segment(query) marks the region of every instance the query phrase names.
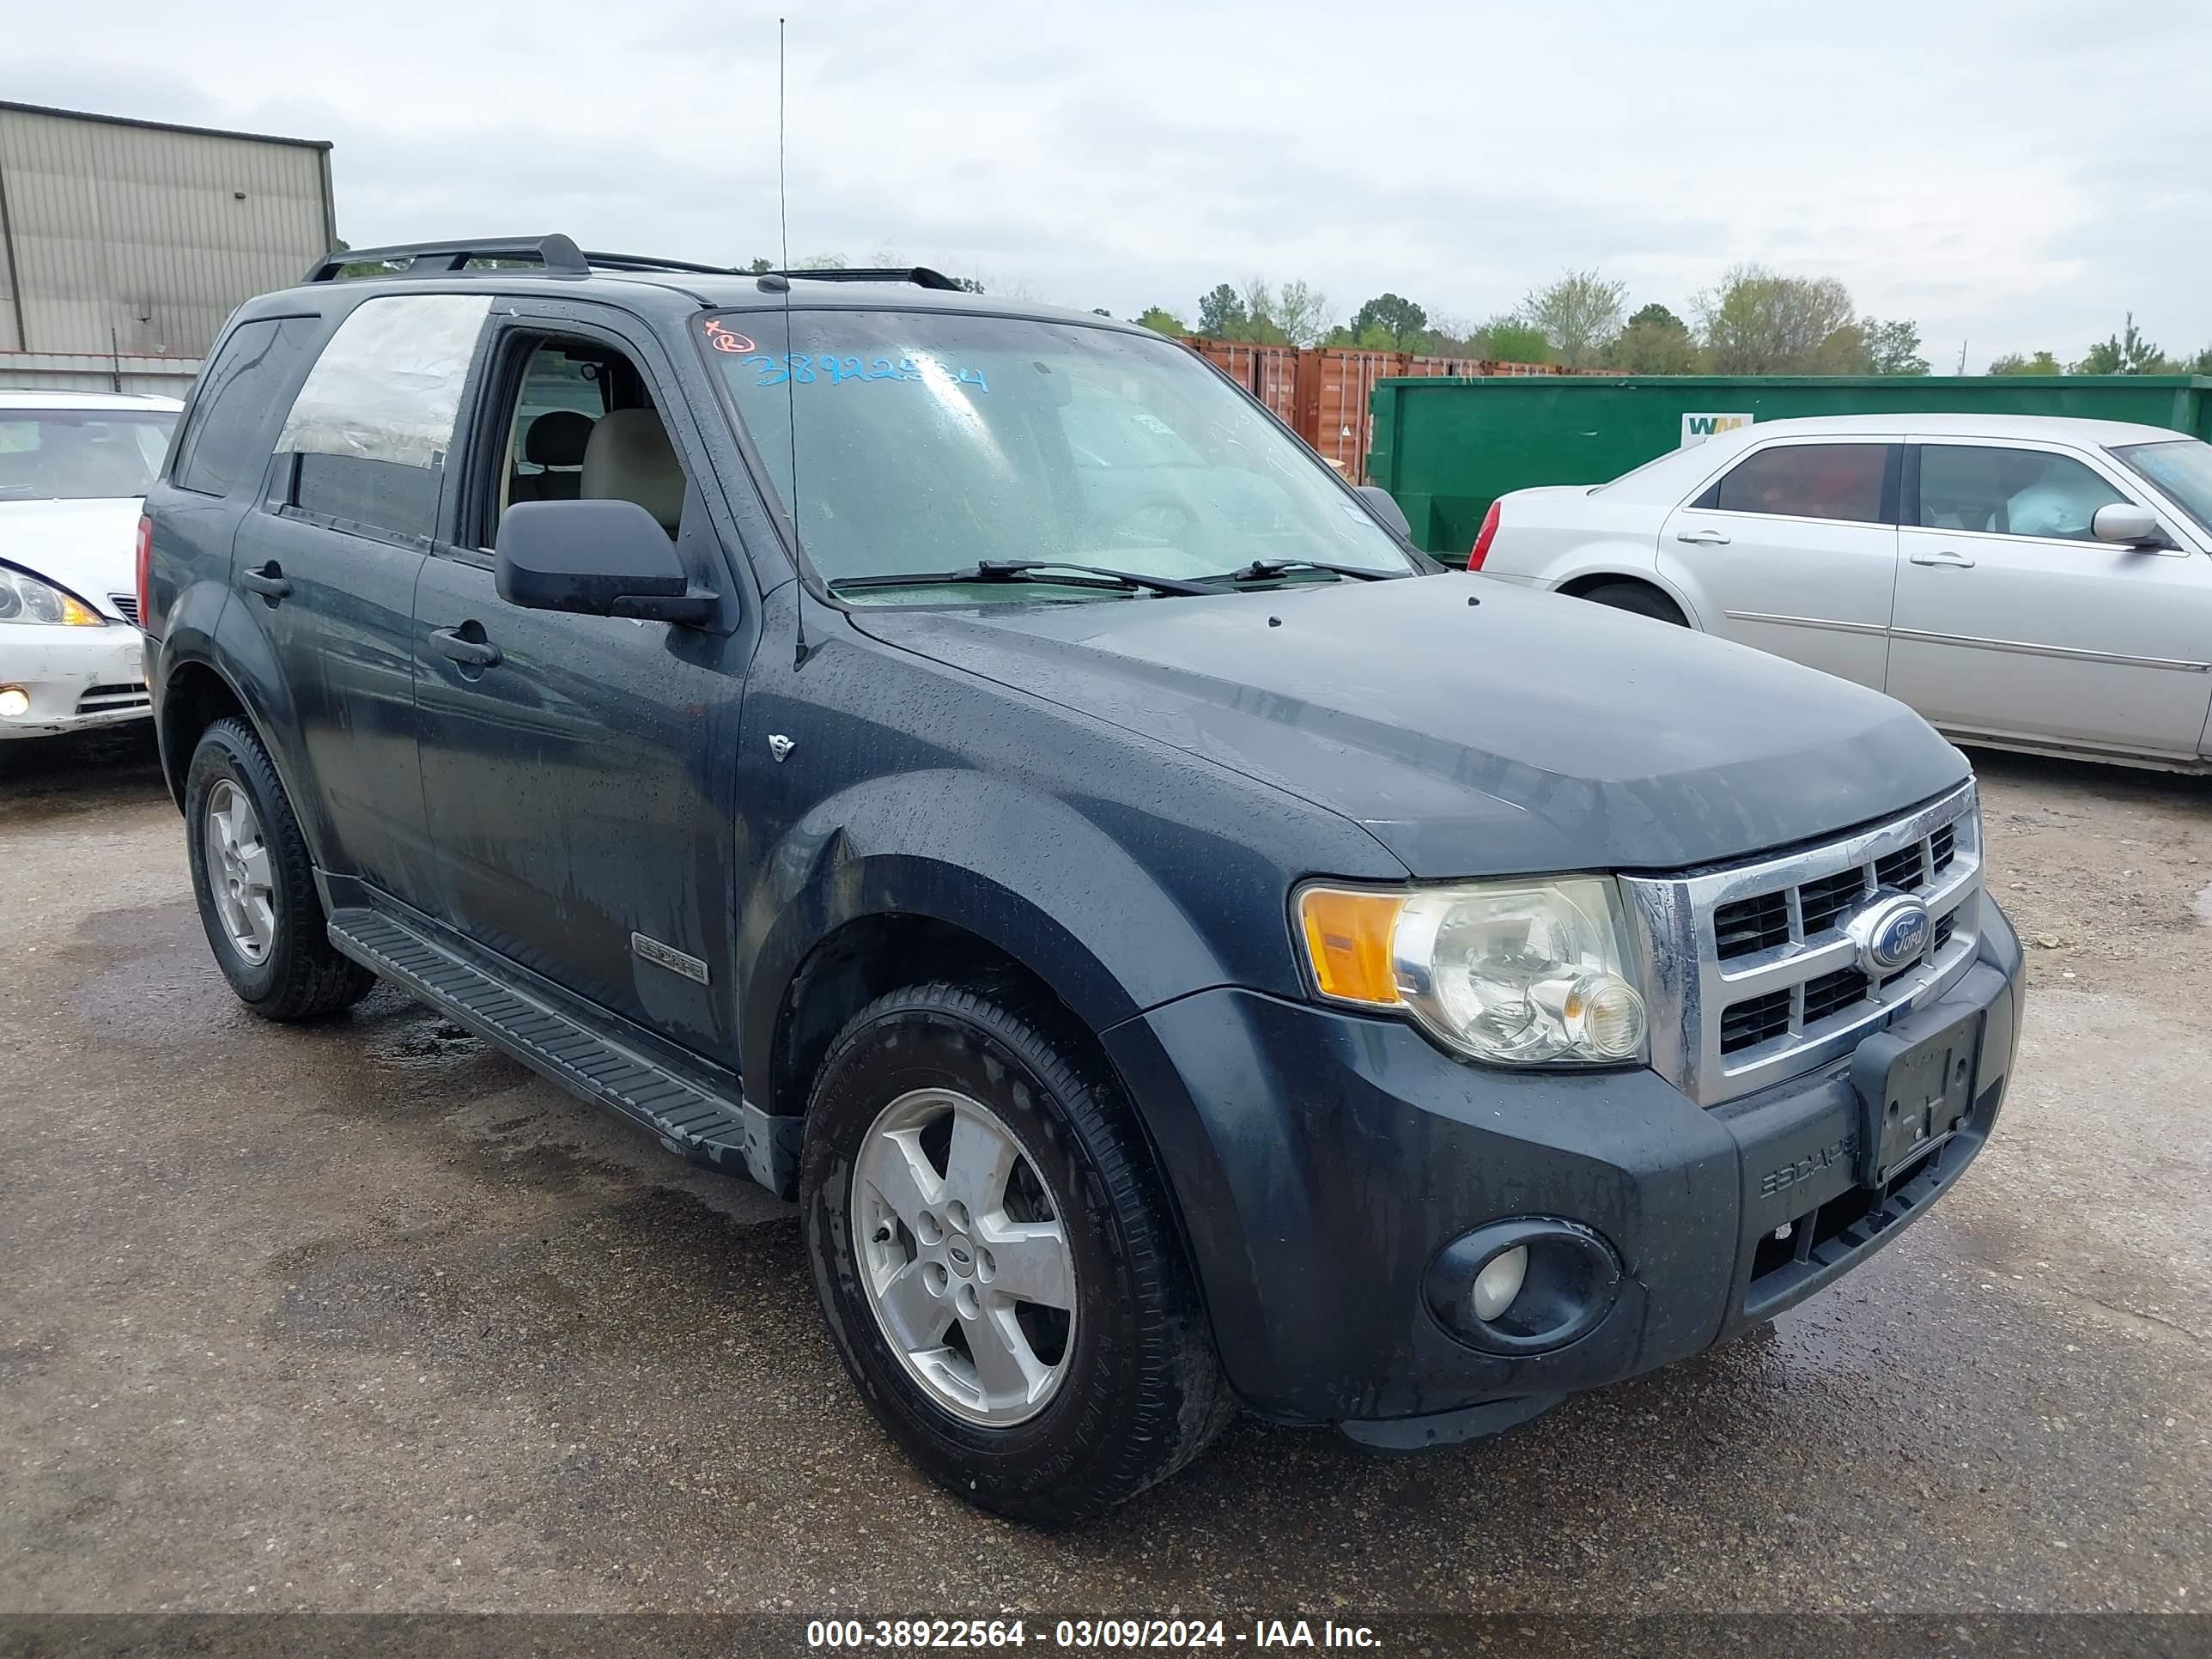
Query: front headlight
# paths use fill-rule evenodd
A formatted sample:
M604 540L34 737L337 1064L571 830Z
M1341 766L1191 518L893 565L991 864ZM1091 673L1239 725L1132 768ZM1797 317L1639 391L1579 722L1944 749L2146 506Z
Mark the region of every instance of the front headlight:
M0 564L0 624L8 623L95 626L105 625L106 619L69 592L16 569Z
M1648 1026L1644 1000L1632 981L1618 886L1610 878L1583 878L1468 883L1387 891L1314 883L1298 890L1295 905L1316 988L1326 1000L1370 1008L1405 1011L1443 1043L1476 1060L1506 1065L1619 1064L1644 1059Z

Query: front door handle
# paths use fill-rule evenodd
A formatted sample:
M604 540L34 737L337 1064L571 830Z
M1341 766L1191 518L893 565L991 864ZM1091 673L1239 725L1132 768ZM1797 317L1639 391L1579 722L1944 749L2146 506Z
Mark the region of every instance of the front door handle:
M283 574L280 567L275 561L270 561L258 569L249 568L240 572L239 580L241 586L274 604L289 594L292 585Z
M1677 532L1676 540L1681 543L1696 545L1718 546L1730 544L1731 538L1717 530L1705 528L1694 531Z
M464 666L480 670L497 665L502 659L499 648L486 639L471 637L459 628L434 630L429 636L434 648L442 655ZM481 628L473 623L465 623L462 629L472 629L481 635Z
M1918 565L1934 568L1946 567L1966 568L1974 568L1975 561L1955 552L1946 550L1936 552L1915 552L1909 555L1910 562Z

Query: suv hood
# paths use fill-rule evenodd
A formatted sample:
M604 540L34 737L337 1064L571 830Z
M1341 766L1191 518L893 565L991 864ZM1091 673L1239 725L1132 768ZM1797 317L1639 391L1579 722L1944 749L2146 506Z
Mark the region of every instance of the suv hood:
M137 497L114 499L73 499L0 501L0 559L66 589L106 617L119 617L124 614L110 595L135 593L135 534L143 504Z
M1362 823L1419 878L1690 866L1826 836L1919 803L1970 775L1963 757L1905 706L1860 686L1711 636L1476 576L1441 576L1194 598L981 605L956 611L856 609L852 621L871 636L1107 720L1255 778Z

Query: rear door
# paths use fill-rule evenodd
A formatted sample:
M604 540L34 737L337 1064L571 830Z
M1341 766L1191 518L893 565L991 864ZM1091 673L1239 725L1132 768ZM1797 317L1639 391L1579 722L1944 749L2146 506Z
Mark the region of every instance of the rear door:
M258 502L240 520L232 556L233 610L249 617L267 657L260 678L276 682L292 706L268 727L288 752L287 775L315 823L317 854L326 867L421 905L434 890L416 758L410 641L415 586L435 526L459 397L490 301L482 295L406 295L368 298L333 332L283 418Z
M1897 557L1896 513L1902 447L1896 437L1780 438L1750 450L1668 517L1660 535L1659 569L1693 599L1705 627L1717 634L1879 690L1884 683Z
M2212 562L2194 552L2131 549L2097 541L2089 525L2099 507L2124 502L2159 509L2099 455L2059 444L1950 438L1915 441L1906 471L1906 505L1887 690L1932 720L1956 732L2193 757L2212 705Z

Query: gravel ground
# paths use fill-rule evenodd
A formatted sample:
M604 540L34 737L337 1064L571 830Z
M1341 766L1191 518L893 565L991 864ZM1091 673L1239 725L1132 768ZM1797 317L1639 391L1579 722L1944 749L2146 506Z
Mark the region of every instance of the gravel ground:
M690 1169L388 990L326 1027L280 1030L244 1014L213 966L190 902L180 828L144 740L130 734L0 756L0 898L9 973L0 1032L0 1610L1069 1610L1540 1611L2199 1609L2212 1600L2211 1201L2212 781L1981 756L1993 886L2028 941L2033 990L2016 1085L1996 1140L1954 1194L1870 1265L1770 1328L1698 1359L1568 1405L1504 1440L1398 1461L1367 1455L1328 1435L1242 1425L1199 1467L1080 1534L1047 1536L978 1515L915 1477L848 1391L811 1307L793 1212L746 1185Z

